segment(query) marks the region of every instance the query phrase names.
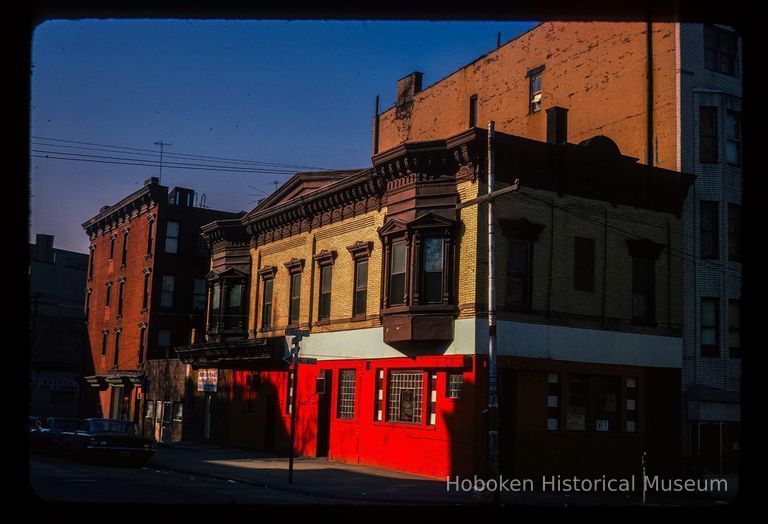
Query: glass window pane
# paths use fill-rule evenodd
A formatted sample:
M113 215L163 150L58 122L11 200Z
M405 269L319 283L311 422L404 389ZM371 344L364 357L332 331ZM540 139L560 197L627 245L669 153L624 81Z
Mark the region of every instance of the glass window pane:
M367 289L368 271L368 260L364 259L357 262L356 285L356 290Z
M443 238L426 238L423 243L424 257L424 272L442 272L443 268Z
M707 326L716 326L716 302L707 300L702 302L701 309L701 317L702 325Z
M177 239L173 238L169 238L167 237L165 241L165 252L168 253L177 253Z
M406 261L406 251L404 242L397 242L392 244L392 251L391 274L405 273Z
M176 238L178 237L179 229L179 223L170 221L167 224L166 234L168 237L172 237Z
M332 271L332 266L326 266L322 268L321 279L321 293L330 293L331 289Z
M509 241L509 251L508 270L514 272L528 273L529 265L529 246L528 242L514 241Z

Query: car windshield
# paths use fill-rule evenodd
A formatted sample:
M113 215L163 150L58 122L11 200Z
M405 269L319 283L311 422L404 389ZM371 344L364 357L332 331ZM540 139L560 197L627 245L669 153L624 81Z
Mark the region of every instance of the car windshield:
M98 433L108 432L117 433L124 433L134 435L135 433L135 426L133 422L114 420L94 420L89 421L88 428L89 432Z
M76 430L80 425L80 421L77 419L50 419L48 425L49 429L64 430Z

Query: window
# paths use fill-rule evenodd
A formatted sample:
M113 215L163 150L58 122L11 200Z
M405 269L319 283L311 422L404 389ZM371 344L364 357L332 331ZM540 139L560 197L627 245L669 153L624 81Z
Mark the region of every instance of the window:
M102 342L101 357L106 356L107 352L108 338L108 334L109 334L107 330L103 330L102 333Z
M171 345L171 331L167 329L162 329L158 331L158 347L165 349L169 348Z
M301 278L301 273L296 273L291 275L290 288L289 324L299 324L300 306Z
M729 300L729 309L728 313L729 317L729 358L741 358L740 335L740 300Z
M192 309L196 311L202 311L205 309L205 305L207 296L207 284L205 279L198 278L194 278L193 285L193 290Z
M126 267L127 258L128 240L128 232L126 231L123 235L123 241L121 257L121 265L122 267Z
M719 203L710 201L700 201L700 257L703 259L715 259L719 257Z
M456 374L450 373L446 376L448 377L447 390L447 398L458 399L462 398L463 388L463 374Z
M424 303L441 303L443 300L443 273L444 243L442 238L438 237L425 237L423 242L422 251L422 298Z
M507 256L506 290L505 299L507 305L513 305L530 306L530 242L522 240L513 240L509 239L507 247L508 257Z
M469 126L470 128L478 126L478 98L476 94L470 97L469 106Z
M87 323L89 319L90 309L91 294L92 290L90 288L86 290L85 310L84 315L84 319Z
M532 113L540 110L542 106L541 102L542 98L542 81L541 72L530 75L530 101L529 112Z
M110 307L111 297L112 282L107 282L106 285L105 307Z
M147 245L146 254L151 256L154 242L154 227L155 223L154 219L149 219L148 222Z
M633 320L650 321L654 320L655 302L655 260L649 258L637 257L633 257L632 262L633 271L632 286L632 316Z
M262 300L262 330L266 330L271 327L272 313L273 287L274 278L269 278L264 280L264 286Z
M353 316L363 316L366 314L367 298L368 264L368 258L360 258L355 260L355 283L353 303Z
M390 277L389 288L389 305L402 305L405 301L405 283L406 263L406 246L405 241L392 242L391 251Z
M168 221L166 226L165 249L165 253L178 253L179 226L179 222Z
M595 283L595 240L586 238L575 237L574 264L574 289L576 290L593 292Z
M613 377L577 375L571 375L568 379L569 388L567 412L567 430L575 431L615 432L618 428L618 408L617 403L618 379Z
M124 280L120 280L119 284L118 297L118 305L117 312L118 316L122 316L123 304L124 292L125 284L125 280L123 279Z
M424 375L424 371L391 371L389 378L388 405L388 420L393 422L422 423L422 399Z
M741 166L741 116L740 112L732 111L726 111L727 121L726 137L727 141L726 146L726 159L728 164L734 166Z
M705 68L731 76L736 76L737 37L734 32L709 25L704 26L704 46Z
M728 246L729 260L734 261L741 261L742 249L742 229L741 206L736 204L728 204Z
M319 305L318 320L328 320L330 316L331 297L332 271L333 266L329 265L320 267L320 286Z
M218 328L218 324L220 319L220 291L221 287L219 282L215 282L211 287L211 303L209 323L210 327Z
M111 261L114 257L114 251L115 247L116 237L115 235L111 235L110 238L110 247L109 258Z
M142 325L140 328L139 339L138 358L138 362L141 363L144 361L145 345L146 330L146 326Z
M155 402L152 400L147 399L145 403L145 418L149 418L153 419L155 415Z
M699 152L700 156L699 161L702 163L718 163L718 157L717 122L717 108L713 107L700 107L699 114Z
M173 403L173 421L180 422L182 421L183 413L183 403L178 401Z
M161 300L161 307L168 308L172 308L174 304L174 298L175 276L171 275L163 275L162 279Z
M114 351L113 366L118 368L119 360L120 343L121 337L121 331L116 329L115 334L115 342Z
M224 306L222 327L227 328L235 328L242 327L243 322L242 309L243 285L240 281L227 281L224 285Z
M708 357L719 357L719 298L701 298L701 356Z
M94 266L95 250L95 246L91 246L90 252L89 265L88 276L88 280L94 279L93 278Z
M342 419L353 419L355 410L355 399L356 373L354 369L349 370L340 370L337 409L337 418Z
M144 284L142 300L142 310L146 310L148 306L149 293L150 279L150 274L147 270L144 275Z

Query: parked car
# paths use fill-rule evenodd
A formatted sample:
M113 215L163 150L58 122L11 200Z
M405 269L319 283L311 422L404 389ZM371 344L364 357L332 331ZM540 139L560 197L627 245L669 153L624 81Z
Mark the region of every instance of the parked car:
M38 451L40 447L40 443L41 431L43 429L43 425L40 417L34 416L28 416L28 439L30 451Z
M115 463L130 463L136 465L143 465L154 455L155 451L152 439L138 435L135 424L131 421L107 419L92 418L84 420L80 428L71 437L66 444L67 450L76 457L88 460L103 460Z
M74 434L82 425L82 420L77 418L63 417L49 417L46 421L45 426L41 429L39 437L37 450L44 453L65 453L67 443L72 441Z

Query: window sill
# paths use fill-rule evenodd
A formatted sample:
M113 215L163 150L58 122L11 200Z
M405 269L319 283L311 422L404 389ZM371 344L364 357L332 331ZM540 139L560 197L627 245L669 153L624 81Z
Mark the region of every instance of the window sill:
M359 322L363 321L368 320L368 317L364 314L360 314L362 315L357 315L353 316L348 320L351 322Z
M410 430L432 431L436 431L437 425L426 425L422 423L415 423L392 421L373 421L374 426L380 426L394 428L398 428Z
M317 326L326 326L331 324L330 319L321 319L323 320L319 320L314 324Z
M347 419L340 418L336 417L334 420L334 423L337 423L351 425L355 425L357 422L355 418Z

